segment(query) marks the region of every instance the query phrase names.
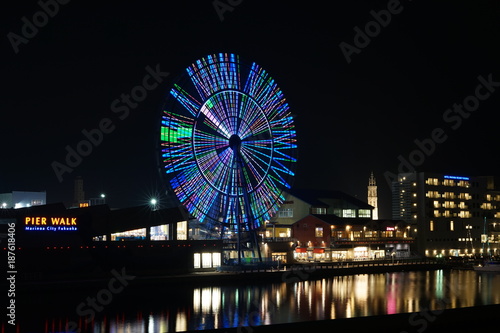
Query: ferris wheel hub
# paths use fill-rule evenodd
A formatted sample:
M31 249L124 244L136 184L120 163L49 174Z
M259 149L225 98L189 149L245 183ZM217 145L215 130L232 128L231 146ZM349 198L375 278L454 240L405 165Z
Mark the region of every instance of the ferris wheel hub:
M240 147L241 147L241 139L238 135L234 134L229 138L229 147L234 151L239 151Z

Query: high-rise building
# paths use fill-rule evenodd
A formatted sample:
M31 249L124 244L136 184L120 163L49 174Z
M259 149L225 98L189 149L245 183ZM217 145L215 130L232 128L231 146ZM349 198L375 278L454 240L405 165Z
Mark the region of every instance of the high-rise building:
M369 177L368 192L368 204L374 208L372 212L373 216L372 219L374 220L378 220L378 204L377 187L375 178L372 171L370 178Z
M494 255L500 254L500 183L492 176L469 177L443 174L418 172L401 174L392 182L392 219L400 219L410 223L410 234L417 237L417 249L421 254L432 257L447 256Z
M83 179L79 176L75 178L74 187L74 192L73 207L79 207L80 205L81 204L85 202L85 193L83 189Z

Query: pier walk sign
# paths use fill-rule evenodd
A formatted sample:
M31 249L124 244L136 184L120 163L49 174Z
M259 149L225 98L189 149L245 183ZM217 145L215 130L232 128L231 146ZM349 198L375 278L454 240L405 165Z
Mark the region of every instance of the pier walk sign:
M33 217L24 217L24 224L25 230L30 231L78 231L78 221L76 217L54 217L38 216Z

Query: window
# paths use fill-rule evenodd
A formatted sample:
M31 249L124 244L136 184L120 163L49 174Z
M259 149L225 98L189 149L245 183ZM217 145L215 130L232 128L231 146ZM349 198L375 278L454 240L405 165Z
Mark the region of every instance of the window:
M493 209L492 206L492 204L490 203L482 203L481 205L481 209L489 210Z
M449 199L455 199L455 194L452 192L445 192L444 194L444 198Z
M455 202L451 201L445 201L443 206L446 208L450 208L452 209L456 207L455 204Z
M293 217L293 208L280 208L279 212L278 213L278 217L283 218L289 218Z
M466 187L467 189L470 185L469 181L460 180L457 185L461 187Z
M146 228L140 228L142 229L137 229L121 232L111 234L111 241L115 241L136 240L144 240L146 237Z
M437 186L439 183L437 178L429 178L426 180L426 184L429 185L433 185Z
M153 241L163 240L167 240L169 239L168 226L166 223L165 225L153 226L150 229L150 239Z
M454 231L454 221L450 221L449 223L449 227L450 231Z
M315 230L315 237L323 237L323 228L321 227L316 227Z
M177 240L187 240L187 221L183 221L181 222L177 222Z
M343 209L342 212L342 217L347 218L355 218L356 216L356 210L352 209Z
M194 253L194 268L201 268L201 257L200 253Z
M446 186L453 186L455 185L455 181L451 179L444 179L443 181L443 185Z
M360 218L370 218L371 216L371 211L368 209L359 209L358 213Z
M428 191L426 195L427 197L432 198L439 198L441 197L438 191Z
M458 215L461 218L470 218L471 216L470 212L468 211L460 211Z
M434 231L434 222L432 219L429 223L429 229L430 231Z
M471 200L472 198L470 194L468 193L459 193L459 199L466 200Z
M213 253L212 256L212 263L213 267L217 267L221 266L221 253Z
M201 260L202 258L202 268L208 268L212 267L212 253L204 253L200 254L202 255Z
M313 207L312 210L312 214L325 214L327 213L327 209L323 207Z

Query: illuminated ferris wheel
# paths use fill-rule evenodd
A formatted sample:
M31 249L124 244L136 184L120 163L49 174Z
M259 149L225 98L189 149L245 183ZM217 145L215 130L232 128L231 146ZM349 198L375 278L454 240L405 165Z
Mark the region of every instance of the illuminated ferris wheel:
M221 53L207 56L190 65L179 81L173 85L163 111L160 138L162 167L176 196L192 215L212 229L240 232L255 230L276 213L284 199L282 192L291 186L296 162L296 133L292 117L283 94L269 74L255 63L246 66L236 54Z

